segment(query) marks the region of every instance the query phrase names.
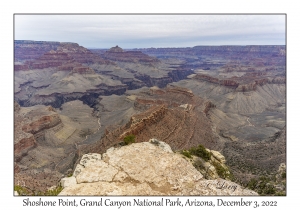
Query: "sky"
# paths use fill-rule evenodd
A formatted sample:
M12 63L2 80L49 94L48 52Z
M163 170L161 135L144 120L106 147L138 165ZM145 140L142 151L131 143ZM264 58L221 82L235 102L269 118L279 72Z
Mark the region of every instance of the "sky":
M71 15L28 15L14 14L14 40L21 40L49 41L70 42L74 42L87 48L109 48L118 45L124 49L137 48L162 47L191 47L199 45L285 45L285 24L286 16L282 14L272 15L204 15L199 14L193 15L189 14L169 15Z

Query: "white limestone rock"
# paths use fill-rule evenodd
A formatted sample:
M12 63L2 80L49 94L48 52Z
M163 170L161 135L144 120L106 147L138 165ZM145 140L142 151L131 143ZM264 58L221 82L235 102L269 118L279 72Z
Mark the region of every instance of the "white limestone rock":
M77 184L76 179L75 177L64 177L66 178L61 179L61 186L64 188Z
M175 153L171 150L170 146L163 142L151 138L150 142L134 143L123 147L110 149L103 155L101 160L96 154L89 154L84 156L76 168L77 172L73 174L77 181L77 184L65 187L59 195L151 195L257 195L255 191L248 190L235 183L222 179L210 180L206 180L200 172L196 170L192 163L182 157L182 155ZM219 186L226 186L224 189Z

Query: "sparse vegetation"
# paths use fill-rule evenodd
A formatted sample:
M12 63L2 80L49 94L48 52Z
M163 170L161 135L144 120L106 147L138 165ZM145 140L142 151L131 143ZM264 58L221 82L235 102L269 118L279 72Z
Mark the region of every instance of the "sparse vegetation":
M258 178L253 178L247 183L246 187L255 191L261 195L265 195L270 196L268 195L281 196L285 196L286 194L286 172L285 170L281 170L276 174L269 174L261 176Z
M232 181L234 178L233 174L232 174L228 168L225 168L220 164L214 161L213 160L212 164L215 168L219 177L224 179L228 179Z
M154 140L149 143L156 145L157 147L159 145L159 141L158 140Z
M284 192L279 192L275 193L275 196L286 196L286 193Z
M198 147L192 147L189 151L191 155L194 155L203 159L206 161L210 160L211 158L211 153L208 152L203 145L198 145Z
M21 186L17 185L14 186L14 191L17 191L19 195L28 195L28 193L29 193L27 189Z
M124 136L124 141L125 145L128 145L132 143L135 143L135 135L131 134L132 135L129 135L125 137Z
M63 189L64 188L60 185L55 188L56 189L46 191L43 195L43 193L40 195L45 196L57 196Z
M60 185L55 188L51 190L47 190L46 192L36 191L31 191L21 186L17 185L15 186L14 187L14 191L17 191L20 196L57 196L62 190L63 189L61 185Z
M189 158L192 158L192 155L199 157L205 160L206 161L210 160L211 158L211 153L207 151L203 145L198 145L198 147L193 147L188 150L184 150L180 151L181 154Z
M181 154L187 157L188 158L192 158L192 157L189 151L188 150L184 150L180 152L182 153Z
M212 154L206 150L206 148L202 145L198 145L198 147L192 147L192 148L188 150L184 150L180 151L181 154L190 159L192 159L192 156L196 156L199 157L205 161L211 163L215 168L219 177L224 179L231 180L231 181L234 180L234 176L233 175L228 167L229 166L222 166L222 164L211 159L211 156ZM196 159L193 162L194 167L201 172L201 170L205 170L205 167L204 167L202 162L201 161Z
M247 189L248 188L257 192L261 195L275 195L276 191L275 187L272 183L270 178L266 176L262 176L257 179L252 178L247 185Z

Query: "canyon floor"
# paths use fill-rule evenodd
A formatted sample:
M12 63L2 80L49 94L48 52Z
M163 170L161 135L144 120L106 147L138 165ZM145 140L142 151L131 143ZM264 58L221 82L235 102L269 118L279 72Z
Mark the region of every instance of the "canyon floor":
M152 137L168 144L173 152L184 156L185 152L202 144L208 151L216 151L223 155L226 160L226 168L232 175L230 180L261 194L277 195L285 194L286 140L286 63L285 46L198 46L191 48L157 48L125 50L118 46L105 50L87 49L74 43L15 41L14 96L14 173L15 185L24 188L28 194L36 194L57 187L63 177L74 176L75 169L84 155L90 153L104 154L111 147L122 148L126 136L134 135L136 143L148 142ZM200 164L192 163L199 172L209 164L201 160ZM267 180L268 189L261 189L262 180ZM208 179L229 178L219 174ZM212 168L218 169L216 165Z

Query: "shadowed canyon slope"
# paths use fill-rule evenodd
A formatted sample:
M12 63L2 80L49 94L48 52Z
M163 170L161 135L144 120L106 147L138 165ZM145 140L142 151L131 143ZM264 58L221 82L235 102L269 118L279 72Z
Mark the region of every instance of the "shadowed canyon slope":
M96 153L101 166L112 169L107 176L115 170L122 182L118 183L113 182L87 183L86 187L101 186L108 190L94 192L100 194L132 194L128 191L135 189L138 195L154 195L168 194L173 195L210 194L237 194L210 189L206 193L198 185L203 178L189 180L194 183L188 194L189 186L180 182L180 190L173 189L169 182L151 184L140 180L136 181L138 185L127 182L133 179L122 174L116 164L113 168L102 166L110 162L102 154L113 154L108 151L123 151L125 159L126 148L145 147L145 156L148 149L164 156L155 146L147 142L153 138L166 143L176 154L169 158L182 162L177 153L202 145L209 151L224 155L227 165L234 176L233 180L244 186L253 178L279 176L278 168L286 164L286 87L285 46L198 46L191 48L155 48L126 50L118 46L105 50L89 50L75 43L15 41L14 94L15 103L14 108L14 141L15 185L25 185L32 195L38 191L45 191L58 184L62 177L74 175L76 166L80 165L85 154ZM66 194L89 194L88 190L78 191L84 185L78 182L73 191L62 191ZM124 147L124 138L134 134L136 144ZM209 168L209 164L203 162L191 170L199 170L197 177L203 175L203 168ZM275 185L275 181L269 183L280 189L280 193L286 191L283 183ZM144 161L138 155L133 157L139 165ZM239 188L240 196L250 192ZM216 180L206 180L207 184ZM273 196L278 191L270 191ZM111 191L112 186L119 190ZM222 170L216 166L215 171ZM209 179L217 179L213 175ZM184 162L185 167L191 168Z

